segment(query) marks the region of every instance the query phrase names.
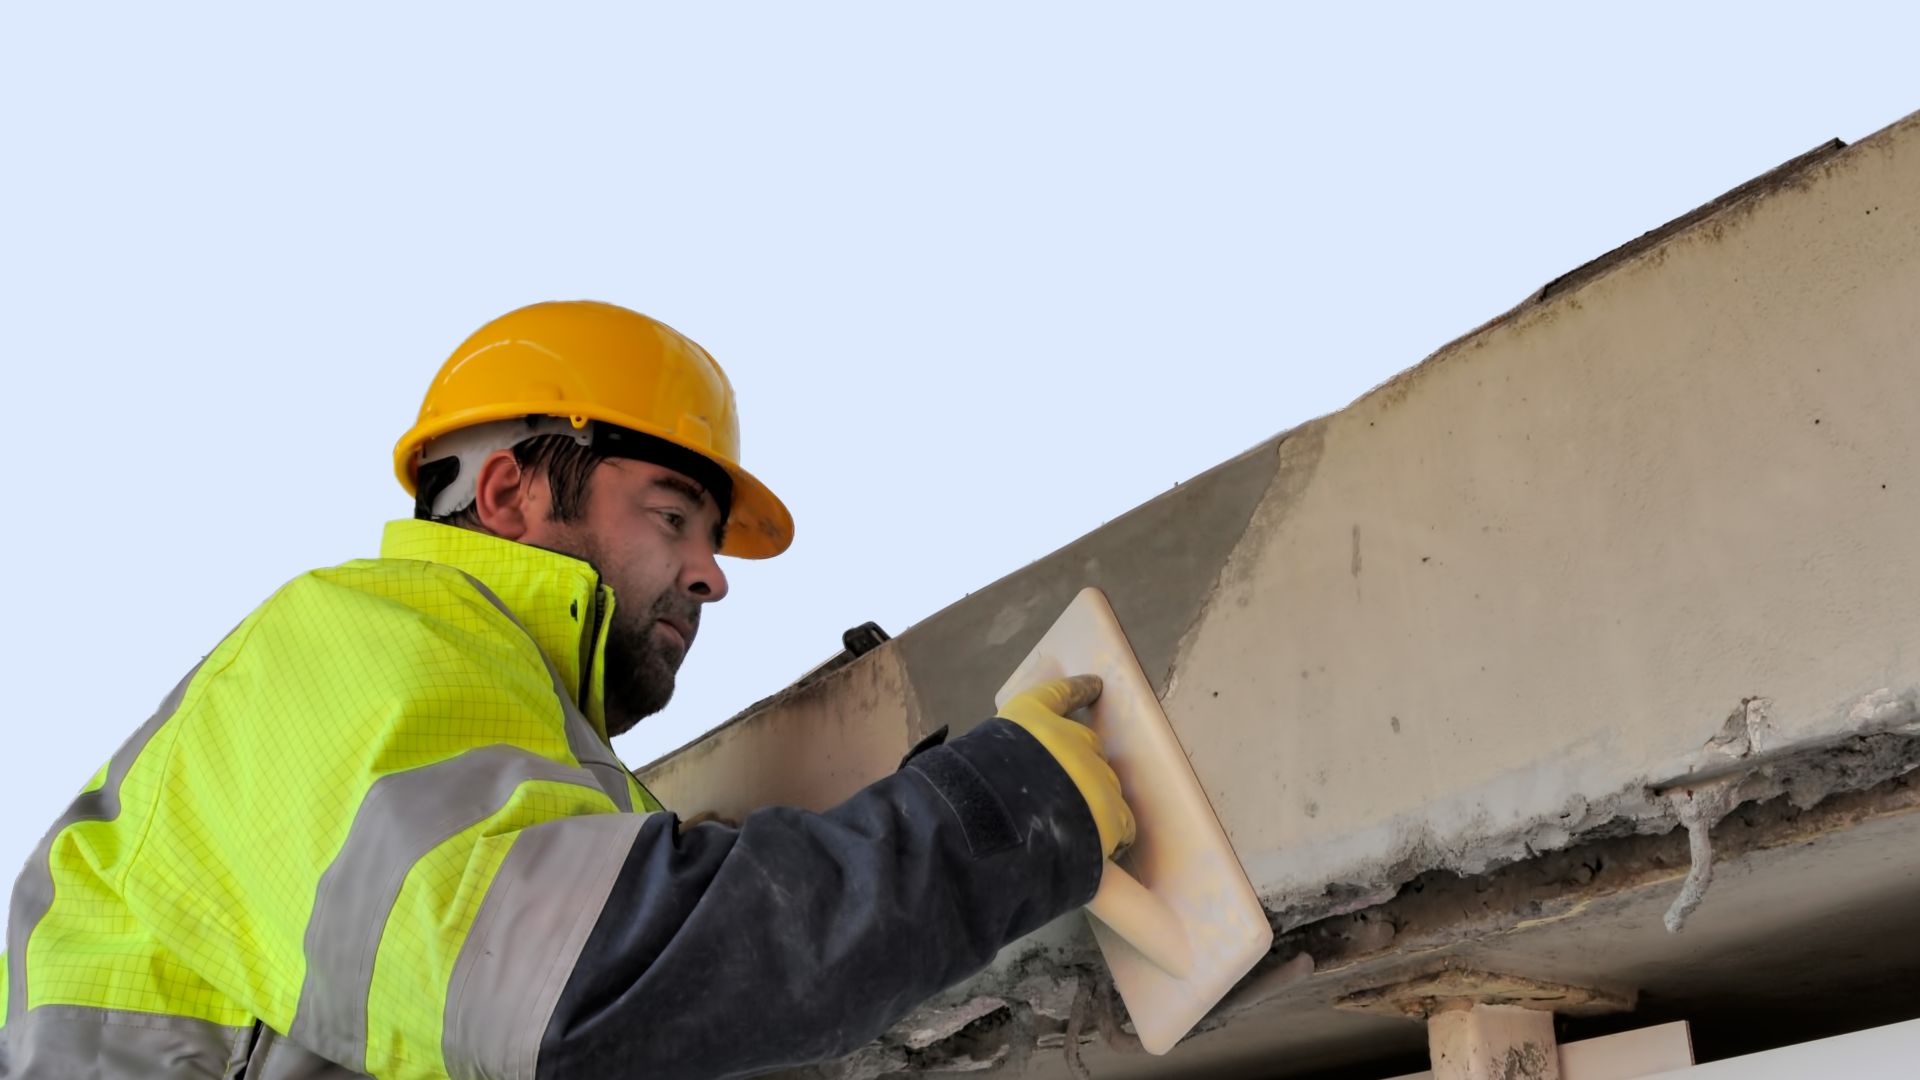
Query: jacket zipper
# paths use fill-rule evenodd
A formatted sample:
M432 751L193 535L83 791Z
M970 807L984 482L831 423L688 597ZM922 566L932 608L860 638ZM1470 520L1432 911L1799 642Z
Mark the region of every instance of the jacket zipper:
M586 651L582 663L578 707L584 711L588 706L594 674L594 666L598 653L605 602L605 588L597 584L593 588L593 599L591 604L589 629L586 639Z

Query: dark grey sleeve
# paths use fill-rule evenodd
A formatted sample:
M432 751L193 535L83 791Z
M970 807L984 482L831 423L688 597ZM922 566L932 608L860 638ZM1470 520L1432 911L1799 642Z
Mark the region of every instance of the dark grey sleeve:
M541 1044L537 1077L709 1078L734 1076L839 1057L868 1042L930 995L982 969L1001 947L1091 899L1103 861L1096 830L1083 798L1051 756L1025 730L997 718L943 747L921 751L896 772L824 814L776 807L752 813L738 830L710 823L680 830L671 815L655 814L642 829L555 1009Z

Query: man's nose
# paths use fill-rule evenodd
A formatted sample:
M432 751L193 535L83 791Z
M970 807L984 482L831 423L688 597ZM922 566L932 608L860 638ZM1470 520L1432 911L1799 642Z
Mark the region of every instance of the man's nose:
M724 599L729 589L727 578L717 559L716 553L710 548L703 544L698 546L681 573L683 590L702 603L713 603Z

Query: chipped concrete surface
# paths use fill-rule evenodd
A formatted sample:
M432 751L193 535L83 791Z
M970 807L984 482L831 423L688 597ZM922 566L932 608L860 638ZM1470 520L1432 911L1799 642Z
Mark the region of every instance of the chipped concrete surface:
M642 774L676 808L820 805L889 770L912 740L944 722L961 729L990 713L990 695L1079 587L1105 587L1282 938L1269 968L1309 953L1314 973L1269 1000L1283 1004L1411 947L1403 928L1379 916L1437 874L1481 880L1596 845L1662 842L1670 847L1660 883L1632 889L1635 904L1700 903L1667 949L1700 956L1730 884L1724 835L1753 804L1817 807L1903 776L1920 716L1920 424L1920 114L1850 147L1826 147L1556 284L1336 414L1286 432L917 625L884 648L743 718ZM1010 1025L1042 1041L1065 1030L1020 997L1026 979L1091 977L1100 966L1072 917L1015 946L938 1010L986 997L1006 1002L945 1040L963 1046L981 1026ZM1373 1028L1316 1012L1312 1025L1275 1017L1273 1004L1255 1007L1264 1035L1226 1019L1174 1051L1183 1063L1226 1062L1248 1047L1338 1063ZM1598 919L1606 902L1577 890L1564 907L1492 917L1481 931L1561 933ZM933 1072L941 1042L915 1051L896 1039L896 1071ZM1010 1050L991 1067L1056 1076ZM1296 936L1334 927L1350 938L1300 949ZM815 773L792 767L811 753L835 763ZM1725 820L1699 793L1729 791ZM1699 825L1693 861L1680 823ZM1089 1063L1112 1049L1089 1034Z

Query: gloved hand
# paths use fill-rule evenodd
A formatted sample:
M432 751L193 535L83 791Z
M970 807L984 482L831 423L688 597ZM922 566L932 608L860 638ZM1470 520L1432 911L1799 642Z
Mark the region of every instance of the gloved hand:
M1025 729L1048 750L1076 785L1095 821L1104 856L1109 856L1135 839L1135 819L1123 796L1118 778L1104 757L1100 737L1085 725L1067 718L1067 714L1095 702L1103 688L1099 676L1082 675L1039 684L1009 699L998 715Z

